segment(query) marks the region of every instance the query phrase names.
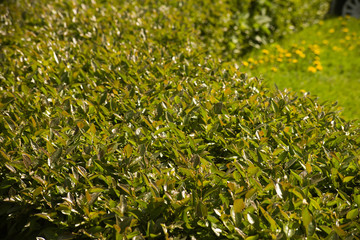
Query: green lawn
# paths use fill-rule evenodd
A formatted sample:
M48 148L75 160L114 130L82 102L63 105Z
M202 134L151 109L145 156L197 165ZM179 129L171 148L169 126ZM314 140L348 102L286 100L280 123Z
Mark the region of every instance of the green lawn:
M271 87L275 87L275 83L281 89L286 88L290 88L296 91L309 92L313 95L317 95L321 101L337 101L342 111L342 116L348 119L360 119L360 113L360 20L352 18L337 18L335 19L329 19L312 26L301 32L290 36L279 43L275 43L253 52L242 61L242 69L246 72L251 72L251 74L265 79Z

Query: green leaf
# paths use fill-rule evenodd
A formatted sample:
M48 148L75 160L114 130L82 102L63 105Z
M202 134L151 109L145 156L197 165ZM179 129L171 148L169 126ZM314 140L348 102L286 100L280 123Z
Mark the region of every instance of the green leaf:
M253 217L250 213L247 213L247 216L246 214L248 222L253 225L254 223L255 225L255 221Z
M291 223L287 222L289 223L285 223L283 226L283 230L287 238L289 239L294 236L294 235L296 231L297 230L293 228Z
M14 132L16 129L16 124L11 118L7 116L3 116L3 117L7 123L10 129L10 130Z
M322 226L318 226L325 232L327 232L325 233L329 235L333 230L332 229L332 228L329 227L325 225L320 225Z
M316 230L316 224L315 219L312 219L312 220L308 226L308 236L313 236Z
M161 128L154 132L154 136L155 136L163 132L167 131L171 129L170 127L164 127L162 128Z
M59 159L61 156L63 148L61 147L57 149L52 153L51 158L50 160L49 158L49 166L51 166L54 164L52 163L57 163Z
M278 148L274 150L276 151L273 152L274 157L275 156L283 152L285 150L282 148Z
M311 228L311 226L309 226L311 223L313 219L312 215L311 214L307 208L305 208L307 207L303 208L302 213L302 220L304 227L305 227L308 234L309 235L310 235L309 232L309 228Z
M247 127L239 123L240 128L245 131L248 135L251 135L251 130Z
M335 232L341 237L344 237L348 234L339 226L337 226L333 225L332 227Z
M343 178L342 182L343 180L343 183L346 183L352 180L355 176L346 176L348 177Z
M129 158L132 154L133 149L131 145L129 144L128 144L124 147L124 151L126 158Z
M228 198L227 198L221 193L220 192L219 197L224 205L227 207L229 207L230 202Z
M245 196L246 199L250 199L256 192L257 190L254 188L253 188L248 191L247 192Z
M242 210L245 208L245 204L243 199L236 199L234 202L234 207L233 205L235 213L239 213L243 211Z
M282 199L283 197L282 191L279 183L276 183L275 186L275 190L277 194L279 197L280 198Z
M355 209L350 210L346 215L346 218L352 220L353 220L357 217L359 213L359 209L357 208Z
M44 213L38 213L33 215L44 219L45 219L51 222L55 220L53 219L52 219L48 213L42 212Z
M89 189L90 194L91 193L95 193L102 192L105 190L102 188L93 188Z
M360 193L359 195L355 195L354 197L354 201L356 204L360 205Z
M315 209L320 210L321 208L321 207L317 201L316 201L312 198L310 198L310 202L311 206L313 206Z
M259 236L257 235L253 235L255 236L250 236L244 239L247 240L255 240L259 239Z
M91 136L95 136L96 130L95 124L91 124L89 130L89 131L91 135Z
M207 215L207 219L212 223L218 223L219 221L217 218L211 215Z
M303 181L301 177L296 173L292 170L289 171L291 171L291 175L294 176L297 181L302 184Z
M214 113L217 114L221 114L222 112L223 107L223 103L221 102L217 102L219 103L215 103L213 109L214 109Z
M247 170L247 171L249 175L249 177L253 176L254 175L260 171L260 168L257 167L253 165L251 166L249 166Z
M262 213L266 219L270 224L270 226L271 230L275 232L277 228L277 225L275 221L270 215L267 211L265 211L260 205L259 207Z
M39 195L42 191L43 190L42 187L38 187L34 190L33 195L34 198Z
M207 208L202 202L198 202L197 208L197 212L196 212L198 217L207 217L208 213L208 209Z
M211 228L217 237L220 237L221 233L223 232L221 228L217 227L217 224L212 223L211 226Z

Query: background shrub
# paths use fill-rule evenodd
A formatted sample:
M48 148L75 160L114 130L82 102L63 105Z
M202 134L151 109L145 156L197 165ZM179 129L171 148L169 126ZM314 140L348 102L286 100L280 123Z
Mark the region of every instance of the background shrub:
M313 1L302 1L296 0L284 1L278 0L274 1L230 0L217 1L209 0L195 1L191 0L183 1L163 0L159 1L139 0L133 1L100 1L99 4L92 1L85 1L82 5L77 1L52 1L48 2L23 0L24 1L8 1L8 16L17 29L17 34L23 31L22 27L28 24L40 26L46 26L45 31L53 29L56 25L55 33L67 40L67 35L72 37L87 34L97 35L111 36L107 32L112 29L114 36L120 31L119 36L137 37L146 38L147 45L152 39L157 44L165 47L169 44L180 45L188 44L193 49L220 57L224 60L236 59L253 48L273 41L317 22L322 19L328 10L329 5L328 1L319 0ZM47 10L54 11L54 15L48 14ZM69 24L64 26L61 22Z

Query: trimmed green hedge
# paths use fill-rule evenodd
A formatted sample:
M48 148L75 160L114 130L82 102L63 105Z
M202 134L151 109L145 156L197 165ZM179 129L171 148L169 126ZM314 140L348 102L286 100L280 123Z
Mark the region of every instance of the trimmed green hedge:
M346 122L337 115L335 106L319 103L315 98L306 94L296 97L293 92L281 91L271 92L256 78L249 78L235 66L218 60L221 49L210 44L220 28L216 24L209 33L200 32L207 26L195 25L202 19L192 15L208 17L209 6L215 9L230 5L207 2L185 2L171 1L167 4L150 1L114 2L78 1L31 1L4 4L1 17L0 134L0 231L6 239L43 237L47 239L142 239L146 238L171 239L284 239L288 238L329 239L356 239L360 232L359 217L360 192L359 125L355 122Z
M49 39L71 41L74 36L77 40L84 38L100 43L105 39L97 39L102 36L124 43L128 40L127 46L138 42L142 39L151 47L153 43L157 46L177 45L181 47L189 46L192 50L211 54L224 60L236 59L253 48L273 41L317 22L322 19L327 12L329 5L328 1L318 0L308 0L304 1L294 0L286 1L278 0L274 1L232 0L217 1L209 0L188 0L184 1L170 0L153 1L149 0L121 1L112 0L104 1L67 1L63 0L51 1L9 0L2 4L7 9L2 22L11 21L10 25L6 24L1 27L8 37L12 35L20 37L27 30L32 30L34 35L29 37L40 37L44 35Z

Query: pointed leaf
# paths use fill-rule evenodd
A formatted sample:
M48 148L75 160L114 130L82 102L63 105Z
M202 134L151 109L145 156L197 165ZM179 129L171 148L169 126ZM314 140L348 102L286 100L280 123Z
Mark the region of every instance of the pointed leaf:
M243 199L236 199L234 202L234 211L235 213L239 213L245 208L245 204Z
M278 196L282 199L283 198L281 189L279 183L276 183L275 186L275 190Z
M270 215L267 211L265 211L260 205L259 207L262 213L267 220L270 224L271 228L272 231L276 231L277 227L277 225L275 221Z
M307 233L308 232L310 223L311 223L312 219L313 219L311 214L307 208L305 207L302 211L302 218L303 224L306 229Z
M124 148L124 152L126 157L129 158L132 154L133 149L131 145L129 144L127 144Z
M352 220L356 218L358 216L359 210L358 208L354 209L353 209L347 213L346 218Z

